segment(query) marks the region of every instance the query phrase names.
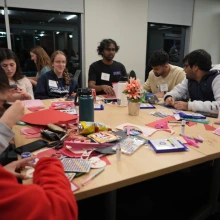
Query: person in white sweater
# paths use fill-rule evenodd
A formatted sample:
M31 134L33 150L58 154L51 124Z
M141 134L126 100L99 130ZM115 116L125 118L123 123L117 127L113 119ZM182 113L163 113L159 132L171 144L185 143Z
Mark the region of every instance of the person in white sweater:
M196 112L218 113L220 104L220 70L212 70L210 71L212 63L210 54L203 50L199 49L194 51L193 51L184 57L184 69L186 73L186 79L176 86L169 92L164 96L165 105L172 106L176 109L181 110L190 110Z
M15 53L9 49L3 47L0 51L0 64L7 76L11 87L9 94L8 92L7 102L13 102L17 100L23 100L34 99L32 85L28 78L22 75L19 62L17 57Z

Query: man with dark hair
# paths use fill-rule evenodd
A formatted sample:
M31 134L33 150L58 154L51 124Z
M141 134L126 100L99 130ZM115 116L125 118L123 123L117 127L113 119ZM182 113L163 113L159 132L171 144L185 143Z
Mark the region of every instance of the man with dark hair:
M186 79L178 85L171 91L164 96L165 105L169 106L173 106L179 110L190 110L200 112L217 113L219 108L220 102L220 71L216 70L210 71L212 63L210 54L204 50L200 49L193 51L184 57L184 69L186 73ZM181 101L176 100L184 100L189 99L189 102Z
M111 96L115 95L112 87L112 83L117 82L118 82L121 76L126 76L127 74L124 65L118 62L113 60L114 56L118 52L119 48L119 47L115 41L111 39L103 39L97 49L98 55L102 55L102 60L97 61L91 64L89 70L89 75L88 84L89 88L92 88L96 90L97 95L104 94L110 95Z
M185 77L185 73L183 69L179 67L172 65L169 64L169 56L166 52L162 50L159 50L154 52L150 58L150 59L149 63L152 68L152 71L150 71L149 76L147 80L143 86L143 89L149 92L153 93L159 98L163 97L166 92L171 91L174 87L176 85L183 81Z

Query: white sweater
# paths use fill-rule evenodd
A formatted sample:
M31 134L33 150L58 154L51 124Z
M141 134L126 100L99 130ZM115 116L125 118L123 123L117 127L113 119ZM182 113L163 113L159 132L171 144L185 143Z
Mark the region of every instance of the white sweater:
M188 110L194 111L195 112L197 111L214 113L218 113L220 104L220 75L217 75L214 79L212 83L212 89L214 96L215 101L199 101L195 100L191 102L190 100L188 103ZM171 96L176 100L183 98L187 98L190 99L188 89L188 79L186 79L176 86L169 92L164 96L164 100L167 96Z

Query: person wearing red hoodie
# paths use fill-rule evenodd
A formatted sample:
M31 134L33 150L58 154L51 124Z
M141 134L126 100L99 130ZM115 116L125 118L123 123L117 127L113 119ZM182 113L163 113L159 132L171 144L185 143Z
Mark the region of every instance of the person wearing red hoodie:
M40 159L35 166L35 171L33 175L33 184L25 185L18 184L17 178L25 179L27 177L17 172L17 171L27 165L31 165L29 161L34 159L32 158L27 158L10 163L3 167L0 165L0 219L8 219L12 220L16 219L33 220L46 220L65 219L78 220L78 210L74 194L72 193L69 181L65 175L62 163L58 159L45 157ZM6 110L0 120L0 153L6 149L9 141L13 138L14 134L11 129L15 123L23 117L24 111L24 106L20 101L16 101L8 110ZM9 84L8 79L1 67L0 68L0 107L5 102L9 88Z
M32 220L36 219L45 220L65 219L78 220L78 211L76 201L74 195L71 190L70 184L64 173L63 165L58 159L45 157L40 159L35 166L35 171L33 177L33 184L22 185L18 183L16 177L26 178L25 177L15 172L15 170L29 164L28 161L33 160L33 158L27 158L17 161L12 162L4 167L0 166L0 207L1 219L19 219Z

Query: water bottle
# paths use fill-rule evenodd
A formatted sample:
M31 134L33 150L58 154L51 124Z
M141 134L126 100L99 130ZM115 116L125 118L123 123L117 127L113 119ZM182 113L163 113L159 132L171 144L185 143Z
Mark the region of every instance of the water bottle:
M77 92L79 108L79 121L89 121L94 122L94 99L92 95L92 90L88 88L82 89L83 88L79 89L78 88Z

